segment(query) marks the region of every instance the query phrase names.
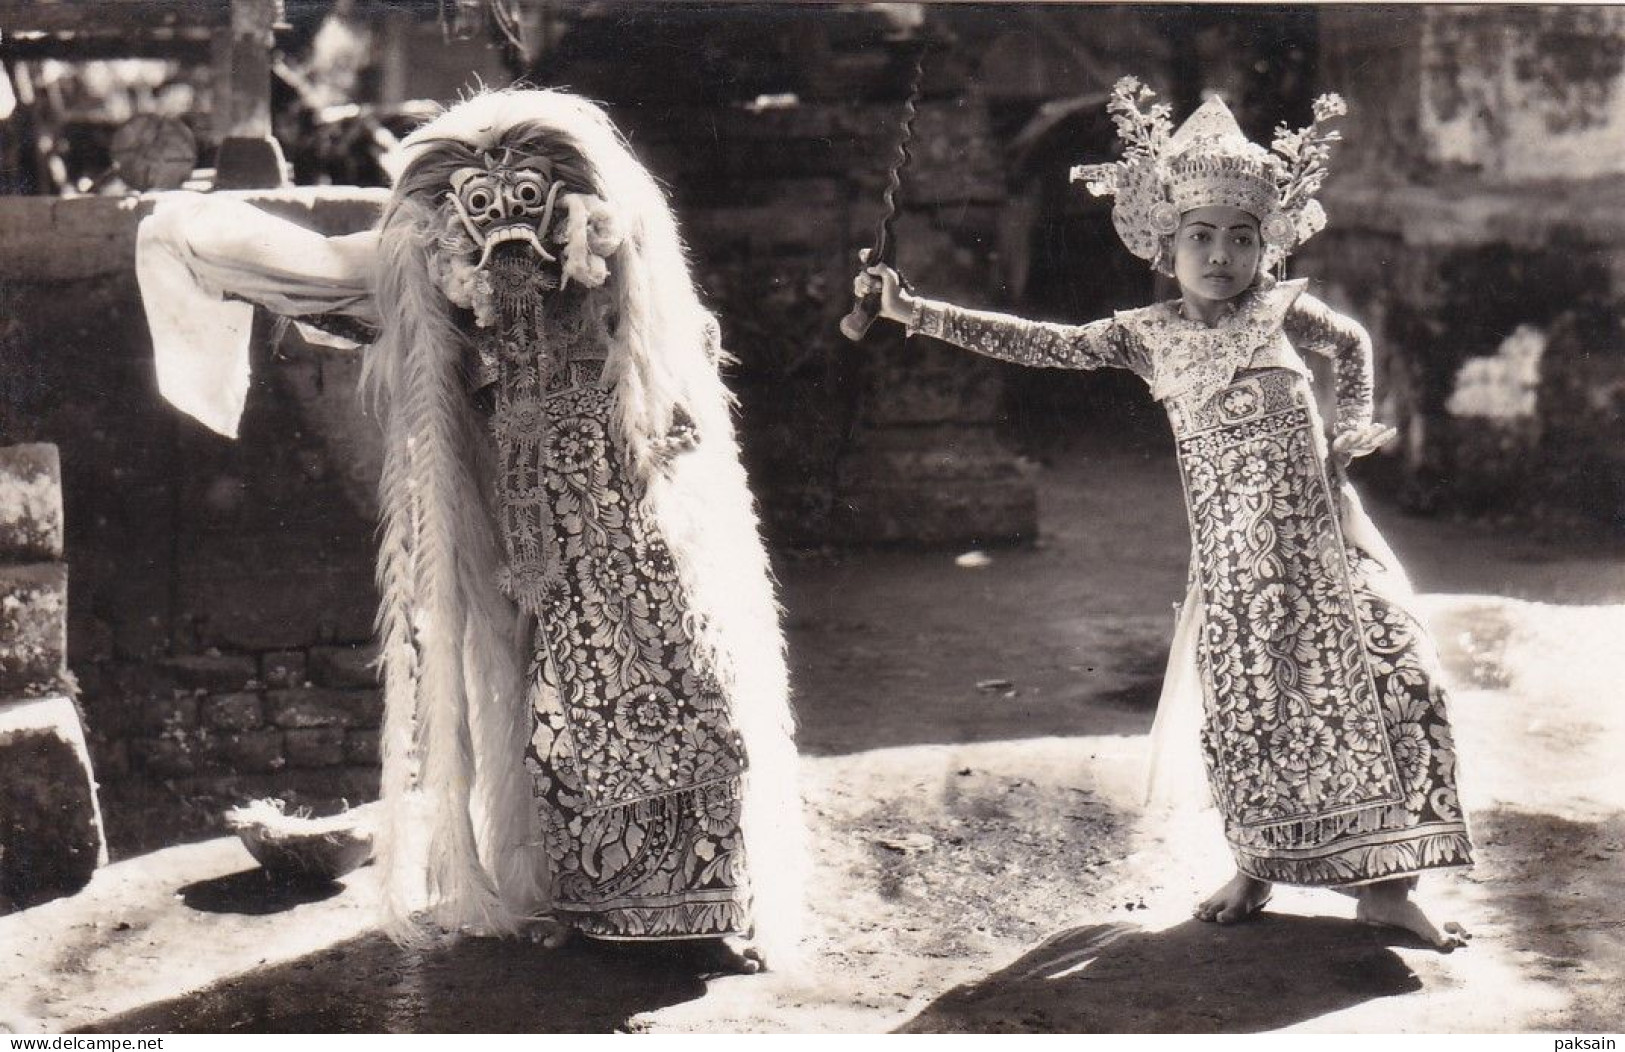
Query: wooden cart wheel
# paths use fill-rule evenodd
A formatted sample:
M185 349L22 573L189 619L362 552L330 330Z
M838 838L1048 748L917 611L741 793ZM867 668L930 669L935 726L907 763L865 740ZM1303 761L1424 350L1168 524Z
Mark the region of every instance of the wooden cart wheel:
M123 124L112 137L111 150L117 173L130 188L137 191L177 189L182 186L196 166L197 150L195 138L186 124L178 119L151 114L139 114Z

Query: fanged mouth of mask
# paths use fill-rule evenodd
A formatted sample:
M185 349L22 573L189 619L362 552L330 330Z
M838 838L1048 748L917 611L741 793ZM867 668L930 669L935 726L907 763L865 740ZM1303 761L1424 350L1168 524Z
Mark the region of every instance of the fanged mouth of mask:
M543 262L554 263L557 259L544 248L536 229L526 224L514 224L496 229L483 238L480 257L475 269L485 270L499 245L512 245L519 249L526 247L532 249ZM516 254L513 249L505 254Z

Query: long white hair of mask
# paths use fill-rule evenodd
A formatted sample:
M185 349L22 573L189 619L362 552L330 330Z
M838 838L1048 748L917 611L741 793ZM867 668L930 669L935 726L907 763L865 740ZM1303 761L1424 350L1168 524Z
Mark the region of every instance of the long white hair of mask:
M736 442L715 320L700 303L667 198L598 106L559 91L513 90L486 93L462 102L414 133L406 142L407 158L380 227L379 305L385 328L365 361L361 387L386 429L386 458L381 482L380 635L385 684L383 865L390 932L405 941L420 933L411 916L424 905L439 925L510 932L547 907L548 865L520 757L531 728L523 681L530 647L527 627L493 584L501 553L488 488L490 447L462 375L468 342L430 264L445 229L442 202L452 170L476 153L513 145L575 161L626 235L608 262L608 281L588 295L609 298L605 380L614 394L614 444L645 488L645 509L668 543L694 607L697 651L725 688L750 761L743 813L757 939L778 963L794 959L799 937L805 850L779 610ZM682 412L699 428L699 447L664 464L655 449Z

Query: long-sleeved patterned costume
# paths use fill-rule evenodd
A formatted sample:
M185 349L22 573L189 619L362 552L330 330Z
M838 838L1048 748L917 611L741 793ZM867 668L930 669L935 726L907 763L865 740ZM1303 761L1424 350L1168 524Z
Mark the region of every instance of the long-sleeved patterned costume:
M1405 608L1409 585L1375 530L1329 476L1326 441L1298 347L1331 356L1336 364L1339 433L1365 427L1371 420L1371 347L1364 329L1303 292L1301 280L1246 292L1235 312L1212 327L1185 318L1177 302L1158 304L1080 326L1040 323L923 300L910 330L1017 364L1074 369L1122 367L1144 378L1167 411L1174 431L1193 541L1191 584L1169 665L1168 683L1199 683L1202 697L1201 738L1209 785L1240 870L1259 879L1305 885L1350 885L1471 863L1471 845L1456 791L1456 756L1434 649L1418 619Z
M222 434L234 435L249 386L250 303L364 344L363 388L382 425L379 635L385 690L380 886L391 933L416 938L420 920L486 932L513 932L545 914L595 937L622 940L708 939L748 933L770 959L794 959L799 935L802 843L788 682L771 575L736 442L715 322L699 302L665 195L598 107L564 92L509 90L469 98L413 134L389 203L374 230L329 239L222 194L166 199L142 225L138 266L163 395Z

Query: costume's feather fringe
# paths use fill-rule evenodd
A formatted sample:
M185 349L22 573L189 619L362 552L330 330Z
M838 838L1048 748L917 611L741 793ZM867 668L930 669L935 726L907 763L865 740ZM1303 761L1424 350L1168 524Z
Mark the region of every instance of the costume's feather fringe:
M413 164L447 140L483 151L514 133L572 149L585 161L587 177L626 226L626 239L609 261L610 280L595 296L608 296L612 331L604 376L614 392L616 445L646 489L646 510L667 542L692 601L699 661L714 672L728 696L749 760L744 806L744 830L758 942L777 968L797 961L806 856L779 610L733 430L730 397L719 376L714 321L700 304L666 197L596 105L548 90L485 93L458 105L408 138L406 171L382 223L380 308L387 327L362 379L393 420L404 414L409 463L385 480L387 562L379 562L387 599L380 626L399 638L406 609L424 612L417 634L415 745L422 767L420 793L429 799L431 893L441 920L510 931L526 902L548 883L544 852L535 850L521 756L529 719L523 710L525 634L508 619L491 580L497 559L487 503L468 480L487 477L476 464L458 461L455 450L484 448L459 426L457 406L470 413L451 366L461 346L442 293L432 286L425 257L436 236L430 209L413 197ZM666 465L651 445L668 433L680 407L698 425L700 445ZM392 670L388 750L401 753L400 677ZM452 640L467 640L467 667L461 668ZM458 548L459 530L481 537L479 544ZM476 737L485 766L476 772L470 750ZM398 641L385 649L386 660L408 652ZM481 847L475 851L472 813L478 815ZM425 167L416 178L431 187L436 176ZM460 555L454 575L444 565Z
M415 575L414 543L416 511L411 489L409 432L403 414L393 414L385 423L385 455L380 481L380 503L383 510L376 577L382 598L377 619L380 664L386 701L381 746L383 816L377 844L386 930L399 942L413 942L420 931L407 920L422 905L421 878L424 871L423 819L415 789L419 775L416 748L417 647L410 621Z
M543 908L551 880L549 855L539 848L540 835L530 779L523 763L531 716L524 678L532 650L531 621L494 586L501 555L495 527L483 503L465 506L464 534L471 540L460 549L459 577L469 615L464 646L473 731L478 762L471 808L480 843L480 862L493 881L502 906L502 930L511 931ZM493 479L492 445L483 433L466 436L466 442L477 454L471 478Z
M750 495L725 414L698 413L702 436L698 448L677 458L670 477L654 481L647 500L654 519L658 521L691 596L698 661L712 670L733 702L732 717L743 738L749 763L743 800L743 832L754 904L755 938L774 967L784 968L798 963L807 855L783 641L770 573Z
M473 817L476 730L486 740L507 733L510 739L486 755L510 760L489 765L493 771L509 769L488 783L510 789L520 755L511 742L512 712L471 714L470 686L482 707L516 705L511 672L487 662L493 646L465 653L465 636L491 630L489 604L469 598L494 591L495 549L488 509L469 458L482 446L459 368L463 345L443 296L429 279L427 261L433 212L410 200L391 210L379 236L378 300L385 327L363 366L362 388L389 429L395 456L382 498L386 542L379 570L384 591L383 628L396 637L408 632L416 647L410 694L388 665L400 655L399 646L386 646L386 759L398 768L403 744L417 774L415 787L403 794L401 774L390 771L387 826L399 833L404 823L420 822L426 842L421 851L387 847L391 885L403 874L393 868L421 861L429 916L444 927L512 932L519 922L483 865ZM386 895L389 930L410 940L412 924L400 911L417 890L409 886ZM481 809L486 819L511 835L510 806ZM410 575L401 575L395 548L403 537L411 550ZM493 845L490 858L507 854Z

